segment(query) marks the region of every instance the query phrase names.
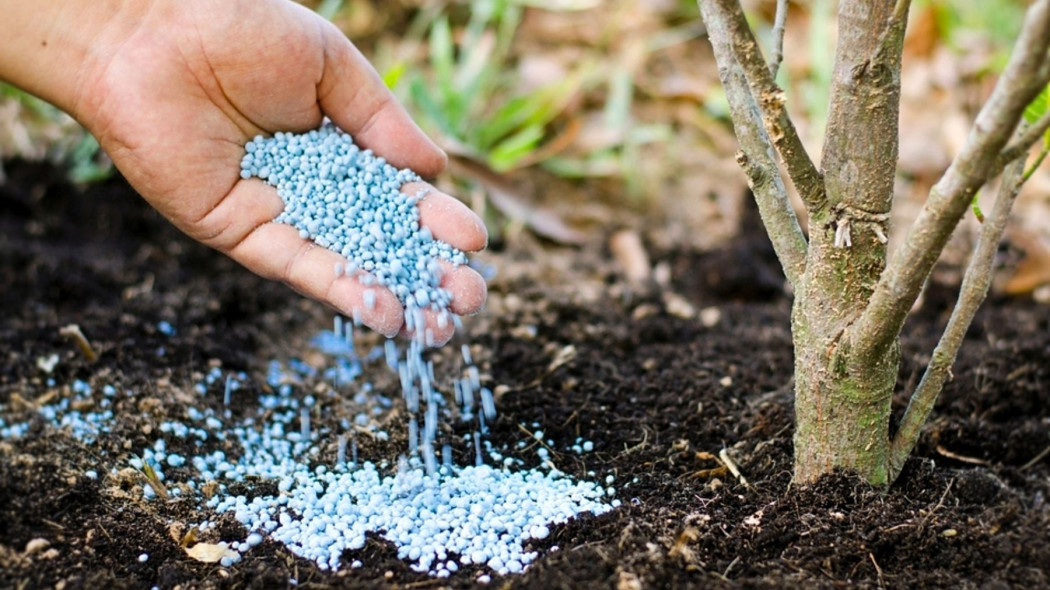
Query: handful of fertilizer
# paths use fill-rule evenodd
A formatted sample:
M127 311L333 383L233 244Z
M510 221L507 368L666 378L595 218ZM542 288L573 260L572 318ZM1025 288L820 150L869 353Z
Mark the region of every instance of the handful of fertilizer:
M422 180L414 171L396 168L371 151L357 146L350 135L326 121L320 128L301 134L278 132L272 137L257 136L247 144L241 167L241 178L257 177L276 188L284 203L284 211L274 220L297 227L301 236L341 255L349 261L347 267L335 269L336 274L364 272L360 279L365 285L375 282L391 291L405 308L405 327L429 344L424 328L423 311L427 306L440 313L438 321L449 321L448 309L452 299L451 293L440 286L442 277L441 260L457 266L468 261L463 252L433 237L429 229L421 226L416 204L426 197L426 190L410 196L401 192L401 186ZM367 308L374 305L375 295L366 291L364 303Z

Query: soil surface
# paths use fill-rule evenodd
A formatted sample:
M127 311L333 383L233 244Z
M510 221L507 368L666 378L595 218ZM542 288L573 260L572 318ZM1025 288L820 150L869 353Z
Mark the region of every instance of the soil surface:
M526 436L520 425L537 424L561 446L581 438L595 442L594 453L552 453L557 468L579 477L614 475L621 508L561 525L535 547L544 553L523 576L492 577L493 588L787 588L852 587L1036 588L1050 586L1050 308L1024 300L990 300L979 313L937 409L906 472L889 491L874 490L845 475L828 476L811 487L792 487L792 356L788 326L790 304L767 243L747 218L739 238L717 251L653 251L654 262L672 270L664 286L629 287L603 262L601 248L564 251L541 245L524 252L507 246L486 258L500 270L492 283L489 309L466 324L485 381L497 391L499 414L489 437L496 447L511 449ZM306 355L308 338L331 323L329 312L182 236L117 179L81 191L60 182L61 173L43 166L10 163L0 197L0 417L16 420L35 404L70 395L71 382L114 383L139 394L117 404L111 433L88 445L38 420L27 436L0 442L0 588L426 588L475 586L479 568L467 568L443 581L412 572L378 536L351 557L364 562L362 569L326 572L268 540L231 568L195 561L180 548L178 524L213 517L190 500L144 500L136 473L109 474L146 446L160 421L184 411L185 393L213 366L247 373L250 388L263 389L268 360ZM952 292L935 285L907 328L897 402L898 416L920 374L951 308ZM394 459L404 444L404 427L390 425L391 441L361 448L371 460ZM92 364L58 331L69 323L79 325L100 355ZM566 257L558 281L536 270L530 257ZM244 539L243 526L220 518L219 539ZM273 492L272 481L246 485L245 494ZM60 358L48 375L37 362L54 354ZM161 320L177 328L173 337L160 332ZM726 456L741 476L726 469Z

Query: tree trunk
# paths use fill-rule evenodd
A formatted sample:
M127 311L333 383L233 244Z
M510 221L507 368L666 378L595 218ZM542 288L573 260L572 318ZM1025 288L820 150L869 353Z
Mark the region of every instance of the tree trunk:
M796 372L795 482L803 483L836 469L854 470L873 484L888 484L890 405L898 367L898 346L892 345L879 359L860 361L852 355L852 326L863 311L886 264L886 223L891 205L898 147L899 76L903 26L888 26L895 7L895 0L842 0L839 13L839 35L822 166L828 206L811 214L806 272L797 290L793 314Z
M811 257L809 273L800 291L796 292L792 323L795 357L795 407L796 417L794 482L799 483L811 482L821 475L838 469L852 470L874 485L889 484L890 443L888 433L892 396L898 370L898 348L876 365L858 366L852 361L849 343L845 336L850 318L841 312L852 310L842 302L842 295L848 294L849 274L827 277L814 276L819 269L838 265ZM810 252L820 248L813 240ZM847 258L840 252L831 252L839 258ZM839 290L828 287L834 280Z

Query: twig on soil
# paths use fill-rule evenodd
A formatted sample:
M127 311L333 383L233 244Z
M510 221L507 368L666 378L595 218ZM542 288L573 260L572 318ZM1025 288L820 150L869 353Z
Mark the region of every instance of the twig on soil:
M747 402L749 407L754 408L765 402L790 393L794 390L795 382L794 374L785 383L773 390L765 392L752 399Z
M536 436L535 433L531 432L521 424L517 424L518 428L530 438L535 441L535 442L527 446L523 449L523 452L528 450L536 446L541 446L549 451L552 455L560 457L560 453L546 444L546 442L541 438ZM554 465L549 456L547 461L552 466Z
M78 324L70 324L59 329L59 334L63 337L72 341L89 362L93 363L97 360L98 356Z
M59 523L52 520L46 518L42 518L41 521L56 531L66 531L67 527Z
M728 577L729 573L733 568L741 559L739 555L733 559L721 575L723 580L728 581Z
M877 574L878 582L878 588L885 588L885 583L882 570L875 558L873 554L869 552L869 557L874 566Z
M925 516L918 526L920 530L924 530L926 525L935 513L944 506L945 499L954 485L955 479L952 478L942 494L938 502Z
M1023 472L1029 469L1037 464L1049 455L1050 455L1050 446L1049 446L1043 450L1032 459L1019 468L1019 471Z
M733 459L729 456L727 448L722 448L719 452L719 457L723 463L729 470L740 482L746 488L750 490L754 489L744 476L742 474L739 468Z
M623 455L629 455L642 449L646 446L649 437L648 433L648 429L643 426L643 439L641 442L634 446L624 449Z
M944 447L940 445L936 445L936 451L941 455L950 459L974 465L978 465L985 466L989 465L989 461L982 459L958 454L948 450Z
M904 522L880 531L880 534L884 535L897 530L902 529L907 527L916 526L913 522Z
M507 388L504 393L525 391L539 386L544 380L555 372L560 368L575 358L576 354L576 350L574 346L570 344L560 349L545 371L530 382L515 388Z

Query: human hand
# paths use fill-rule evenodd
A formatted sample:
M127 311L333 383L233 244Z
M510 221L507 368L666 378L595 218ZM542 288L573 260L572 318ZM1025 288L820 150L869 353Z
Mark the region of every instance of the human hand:
M391 291L380 290L373 306L364 305L364 287L356 277L337 277L334 270L343 257L302 238L293 227L271 222L284 207L275 190L256 179L241 180L239 165L247 141L256 135L285 131L299 132L318 127L325 115L356 140L396 166L410 168L424 176L436 175L445 167L446 157L412 121L362 55L334 26L305 8L285 0L188 0L177 2L138 1L106 25L84 62L70 96L56 96L53 101L66 108L96 136L100 143L133 187L183 232L224 253L263 277L277 279L390 337L402 330L403 308ZM483 223L465 204L434 190L419 204L421 221L436 237L466 252L484 248L488 237ZM452 312L470 314L481 308L487 291L482 277L463 265L446 272L441 284L453 294ZM428 310L428 325L437 344L449 340L454 328ZM418 191L419 186L405 188L410 195Z

